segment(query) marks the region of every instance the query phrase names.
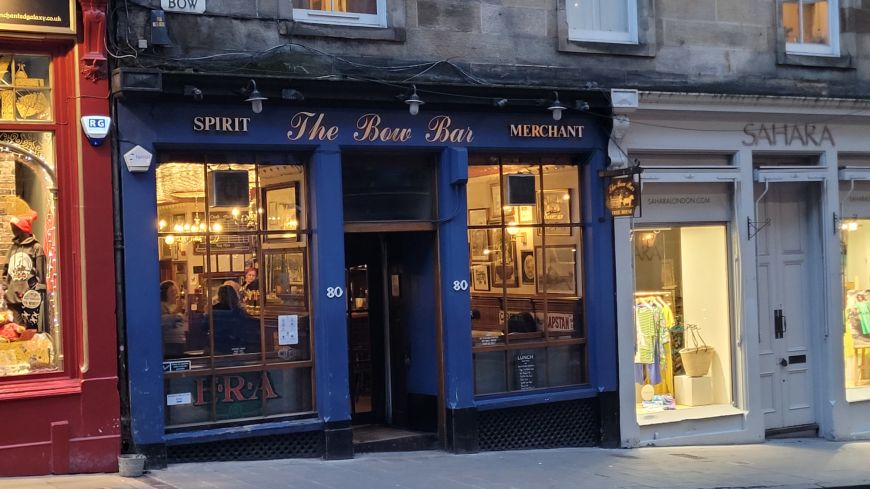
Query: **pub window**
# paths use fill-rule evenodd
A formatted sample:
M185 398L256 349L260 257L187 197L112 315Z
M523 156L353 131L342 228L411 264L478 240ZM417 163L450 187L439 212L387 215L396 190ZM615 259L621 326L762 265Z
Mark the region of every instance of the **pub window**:
M290 155L252 154L205 155L163 154L157 172L156 198L160 280L160 311L165 367L166 427L179 427L267 418L310 415L314 411L312 341L308 283L308 231L304 166Z
M52 372L60 369L62 362L58 257L57 200L52 133L45 132L0 132L0 213L3 223L0 229L0 257L2 261L2 294L0 298L0 377Z
M476 395L493 394L582 384L588 382L586 332L582 311L582 240L579 169L569 158L526 156L497 156L481 155L471 157L468 187L468 240L469 244L472 310L472 334Z
M386 27L386 0L302 0L295 3L296 7L293 11L294 19L301 22L369 27Z

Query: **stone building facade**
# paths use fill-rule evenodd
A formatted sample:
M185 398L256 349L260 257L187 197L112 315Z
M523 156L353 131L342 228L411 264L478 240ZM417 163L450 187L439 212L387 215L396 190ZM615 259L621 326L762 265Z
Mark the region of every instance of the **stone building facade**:
M292 419L258 427L264 437L323 431L299 453L343 457L365 447L349 438L360 421L355 391L360 355L336 361L354 350L352 330L337 333L352 316L329 309L336 287L317 289L321 276L352 277L350 233L394 233L398 225L368 228L347 218L353 209L344 204L345 249L325 247L316 224L330 205L322 192L342 192L326 183L354 151L430 151L440 120L484 121L473 141L473 125L451 126L437 151L439 192L459 192L460 223L439 214L422 227L404 224L401 232L427 230L468 241L468 250L439 241L442 294L433 299L443 313L460 311L453 326L436 314L431 366L438 377L408 402L432 415L438 446L457 451L588 444L632 446L663 444L758 442L775 433L801 431L832 439L867 438L868 393L863 328L844 323L865 287L860 236L865 224L862 191L870 176L870 146L863 142L870 84L870 5L860 0L258 0L117 0L109 20L109 47L114 59L113 90L122 126L118 162L140 145L155 159L148 174L127 176L133 198L152 198L154 165L178 164L181 153L300 151L312 170L311 289L313 344L318 356L315 372L316 421ZM173 429L161 406L144 408L134 445L185 461L223 439L238 440L247 421ZM575 224L583 231L548 231L547 212L559 215L557 202L539 206L548 191L545 171L562 167L579 169L581 183L564 194L569 203L581 191L583 204L563 210L566 229ZM599 212L610 177L627 175L638 182L640 209L626 219ZM508 201L506 177L539 171L531 208L545 207L539 221L505 204L513 220L496 208ZM190 278L182 254L163 250L177 239L160 229L160 278ZM127 396L136 427L136 399L188 374L168 374L168 378L131 379ZM546 257L575 267L557 300L541 281L551 280ZM285 119L281 142L309 144L284 148L270 136L251 140L258 118L277 109L257 126ZM528 276L509 286L507 244L530 262ZM529 122L539 131L533 144L516 131L505 141L496 128L499 117L513 125ZM593 128L586 145L552 137L561 123ZM494 238L475 232L502 229L500 264L486 261ZM125 219L158 219L159 210L124 204ZM411 116L448 117L423 126L394 122L410 109ZM555 375L550 361L580 366L577 377ZM471 188L489 177L496 189L484 199ZM558 246L583 255L583 260L546 248L547 232ZM372 122L389 131L369 140L351 131L370 131ZM333 270L322 260L343 254L348 264ZM194 119L160 125L158 113ZM556 344L577 350L562 358L552 355ZM538 340L536 354L511 344ZM398 277L383 295L401 296ZM702 350L701 370L693 370L694 348ZM157 250L143 249L136 259L156 259ZM143 325L121 324L131 336ZM230 380L211 370L216 386ZM493 364L505 378L487 377ZM376 423L391 424L391 414L381 415ZM165 400L184 404L183 392ZM149 307L136 296L129 307Z

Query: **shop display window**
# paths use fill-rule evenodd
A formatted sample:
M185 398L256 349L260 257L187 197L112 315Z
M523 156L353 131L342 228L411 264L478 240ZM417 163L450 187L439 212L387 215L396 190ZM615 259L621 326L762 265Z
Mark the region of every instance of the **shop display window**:
M634 300L635 342L634 371L638 417L666 411L675 411L674 419L679 419L690 411L703 406L730 405L732 400L732 320L727 227L724 223L708 225L676 225L636 228L632 233L634 256L635 287Z
M2 294L0 298L0 377L52 372L60 369L62 362L59 285L57 221L57 189L55 175L53 142L51 132L0 132L0 215L3 221L0 230L0 256L2 260Z
M308 231L304 165L287 154L224 154L218 155L164 154L157 170L157 221L160 279L160 304L167 400L166 427L176 427L237 421L243 419L308 415L314 411L312 344L308 283Z
M867 251L870 247L870 219L850 219L841 223L841 234L843 257L844 319L844 340L845 380L847 391L847 399L852 400L870 399L870 264Z
M468 239L469 243L472 311L472 335L475 377L475 393L479 395L577 385L587 383L586 332L582 311L582 241L580 180L577 165L567 158L480 155L471 157L468 187Z

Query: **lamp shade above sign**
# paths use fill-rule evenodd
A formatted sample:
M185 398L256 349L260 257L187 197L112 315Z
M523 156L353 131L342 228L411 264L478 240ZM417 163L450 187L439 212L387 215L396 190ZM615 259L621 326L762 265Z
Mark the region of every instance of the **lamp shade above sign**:
M0 18L0 31L14 31L61 34L76 34L75 0L3 0L2 5L3 14Z

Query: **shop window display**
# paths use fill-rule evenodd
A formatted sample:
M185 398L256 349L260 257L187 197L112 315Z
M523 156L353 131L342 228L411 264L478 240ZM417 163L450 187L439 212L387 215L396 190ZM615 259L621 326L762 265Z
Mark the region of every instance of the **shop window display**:
M476 395L494 394L583 384L587 382L586 337L582 311L582 233L578 167L568 158L497 156L481 155L471 157L468 188L468 240L469 244L472 309L472 333Z
M0 228L0 256L3 260L1 284L3 288L0 300L0 376L11 376L58 371L61 364L61 327L59 319L59 303L56 210L56 190L51 133L19 132L0 132L0 214L3 222Z
M635 286L635 354L634 358L637 412L642 415L664 411L677 411L703 406L731 404L731 310L728 260L727 229L725 225L683 225L676 226L640 228L633 231Z
M866 251L870 245L870 219L851 219L841 223L841 236L843 253L844 321L844 341L845 379L848 399L853 400L870 398L870 269L868 265Z
M157 170L158 246L159 251L161 328L163 332L165 381L168 404L166 411L167 428L237 421L243 419L310 415L313 411L313 369L308 286L308 238L304 167L290 155L252 154L205 155L166 154Z

